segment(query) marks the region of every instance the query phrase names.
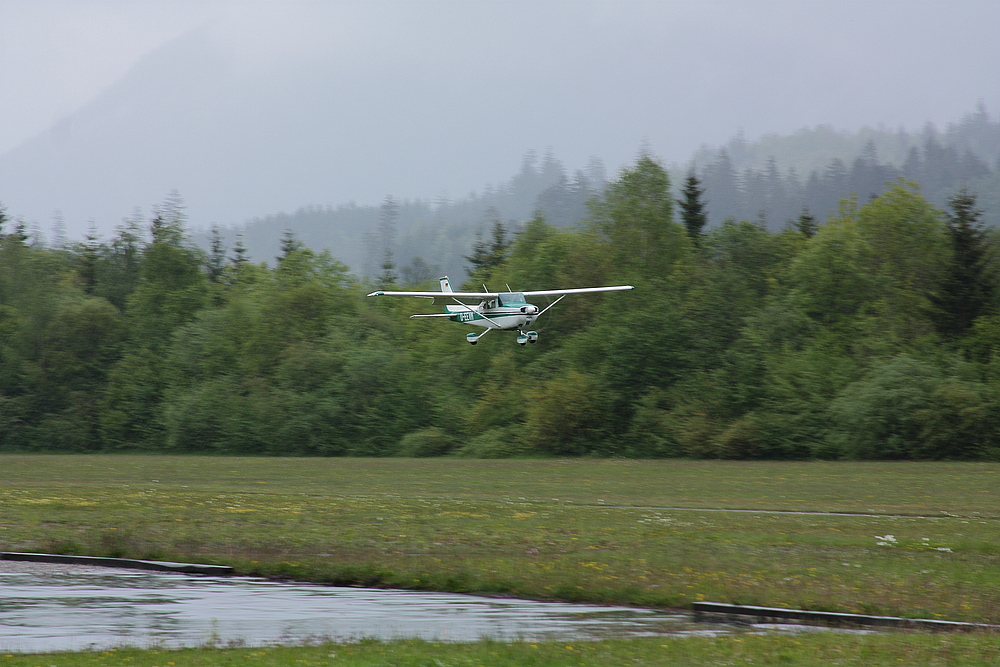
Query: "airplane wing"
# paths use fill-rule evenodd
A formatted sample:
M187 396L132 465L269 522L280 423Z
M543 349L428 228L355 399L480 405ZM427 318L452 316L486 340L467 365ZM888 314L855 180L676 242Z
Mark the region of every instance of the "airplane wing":
M368 294L369 297L376 296L409 296L431 298L445 297L474 298L497 298L499 293L450 292L432 291L384 291L380 290Z
M496 298L505 293L495 292L491 293L485 292L452 292L430 291L386 291L380 290L371 293L366 296L407 296L428 298L439 297L475 298L486 299ZM599 292L631 290L635 288L630 285L615 286L532 291L519 292L525 296L544 296Z
M539 296L560 295L582 293L617 291L631 290L635 287L627 284L620 286L614 286L600 287L553 290L530 291L522 292L526 296Z

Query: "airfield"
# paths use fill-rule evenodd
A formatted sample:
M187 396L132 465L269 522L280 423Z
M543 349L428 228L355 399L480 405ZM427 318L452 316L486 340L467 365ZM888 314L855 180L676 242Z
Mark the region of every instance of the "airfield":
M684 609L699 601L1000 624L1000 463L715 462L570 459L521 460L178 457L127 455L3 455L0 503L0 550L154 559L229 565L240 574L341 585L471 593L533 599ZM323 652L317 648L269 648L252 663L243 654L186 652L192 661L175 664L323 664L501 664L609 664L635 660L634 664L710 664L740 658L742 664L830 664L898 664L897 656L910 656L908 664L995 664L1000 658L996 635L898 632L848 636L820 632L802 636L613 640L569 648L538 643L441 645L425 642L371 642ZM137 651L125 662L86 662L97 654L63 654L45 664L165 664L164 658ZM0 665L34 664L28 656L9 655Z

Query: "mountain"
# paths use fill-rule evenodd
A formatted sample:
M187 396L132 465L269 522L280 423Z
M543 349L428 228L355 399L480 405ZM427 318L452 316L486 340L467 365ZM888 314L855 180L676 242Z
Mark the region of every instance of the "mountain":
M49 131L0 156L0 199L12 214L46 226L58 210L72 237L82 236L91 218L105 234L137 206L144 210L175 189L184 197L193 226L228 225L305 206L378 205L387 194L399 199L462 198L513 173L526 149L551 147L574 164L584 164L590 155L612 156L618 165L629 160L653 126L652 110L666 107L670 91L663 81L650 84L641 65L654 49L664 49L649 26L626 30L646 9L595 17L585 6L572 3L454 3L445 10L390 2L387 13L353 10L350 4L331 3L319 19L269 31L266 24L243 30L230 24L202 26L146 55L121 80ZM642 32L648 48L634 43Z

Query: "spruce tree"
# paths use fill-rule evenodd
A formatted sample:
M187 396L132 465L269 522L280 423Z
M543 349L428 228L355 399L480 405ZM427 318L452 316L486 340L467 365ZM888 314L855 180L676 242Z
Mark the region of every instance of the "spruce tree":
M282 255L278 257L279 265L291 255L304 249L304 245L296 238L292 230L287 229L283 234L280 245Z
M211 232L210 250L207 257L206 269L209 281L215 283L220 281L224 272L226 259L225 255L226 251L220 229L218 225L212 225Z
M700 182L693 172L687 176L682 192L683 198L676 201L681 209L681 218L688 235L694 243L698 244L703 232L703 229L707 223L707 215L705 211L705 205L701 198L704 193L704 189L700 187Z
M936 301L938 307L937 328L943 334L950 337L959 337L971 327L976 318L985 313L992 299L994 288L993 277L989 275L986 264L986 243L980 219L982 211L976 207L976 196L963 187L958 193L948 200L947 226L953 249L953 260L941 287L941 291Z
M398 279L394 257L394 249L397 232L397 223L399 215L399 203L390 195L384 199L380 208L379 235L382 248L382 259L381 266L382 272L378 277L378 282L381 287L396 283Z
M481 232L477 232L471 255L463 257L470 263L469 273L471 277L483 270L487 271L503 263L506 259L512 243L508 238L508 231L498 217L493 220L490 242L483 239Z
M815 216L812 215L807 207L803 207L802 211L795 223L795 228L802 234L808 238L814 236L818 230L818 225Z
M240 269L249 262L248 251L244 243L242 234L238 234L233 249L233 255L230 259L231 264L238 270Z

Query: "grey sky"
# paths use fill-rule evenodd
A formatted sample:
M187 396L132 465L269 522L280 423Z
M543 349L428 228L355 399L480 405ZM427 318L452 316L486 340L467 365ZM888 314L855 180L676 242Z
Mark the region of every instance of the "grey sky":
M430 198L445 190L455 197L511 175L525 150L550 148L572 169L594 154L603 158L612 171L631 160L643 144L669 162L684 162L700 144L720 144L742 127L748 138L825 123L847 130L870 124L917 129L926 122L948 123L983 101L994 116L1000 109L1000 44L994 34L1000 22L1000 2L981 0L658 2L408 2L196 1L0 0L0 156L9 153L64 118L80 116L79 130L115 97L135 93L113 88L156 55L194 33L219 59L203 80L196 64L185 69L189 107L209 115L243 94L242 108L258 104L257 94L318 106L313 113L292 108L283 122L279 106L261 104L260 122L300 126L302 134L276 133L273 156L325 172L326 187L304 172L283 189L273 175L259 176L275 189L262 195L246 165L227 166L218 156L211 170L231 173L232 193L216 183L203 195L195 179L199 151L209 150L204 137L188 152L196 166L186 169L182 160L133 187L120 178L115 202L76 197L69 187L26 195L0 187L0 199L15 213L45 222L58 207L76 232L91 216L107 228L137 205L145 207L176 186L188 200L193 217L226 223L308 204L376 201L385 194ZM93 146L114 144L106 129L90 138ZM311 97L291 88L327 86L329 90ZM142 118L129 117L126 124L141 136ZM163 139L167 146L185 142L185 135ZM81 153L72 158L100 165ZM350 126L358 136L343 137Z

